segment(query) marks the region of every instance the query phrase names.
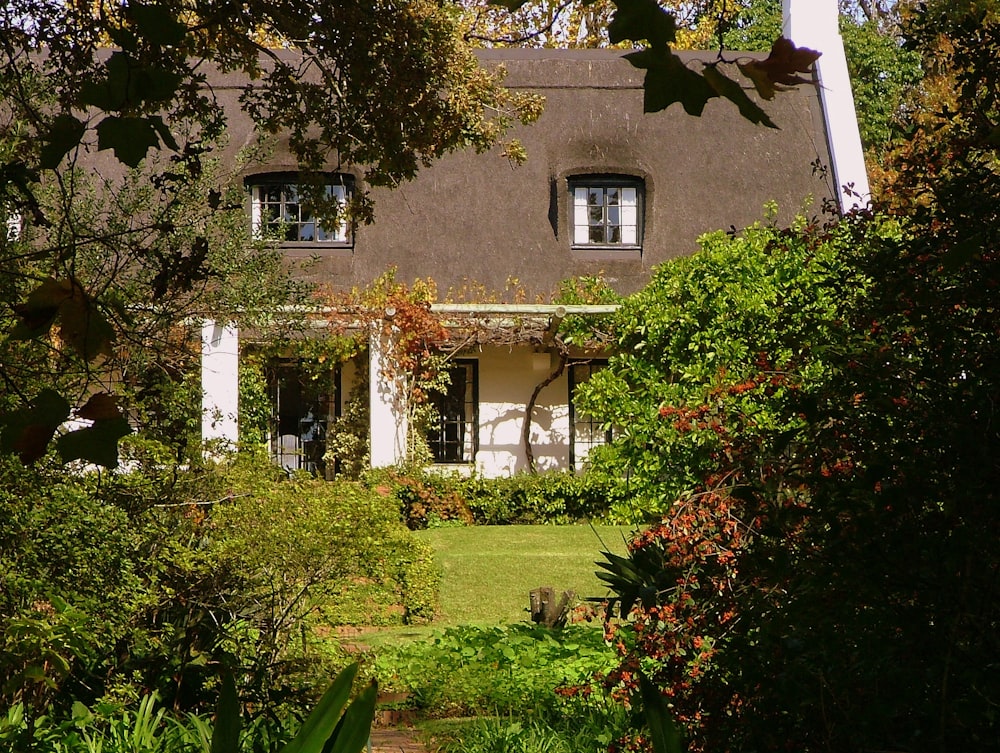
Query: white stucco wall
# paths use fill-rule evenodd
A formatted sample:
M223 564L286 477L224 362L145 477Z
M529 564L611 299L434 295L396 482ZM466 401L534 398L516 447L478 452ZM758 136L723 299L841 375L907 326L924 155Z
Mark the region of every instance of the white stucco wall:
M510 348L485 348L477 355L479 362L479 449L476 459L477 471L488 476L503 476L527 470L527 460L522 441L522 430L526 405L535 386L551 373L553 365L548 358L536 359L531 347ZM540 393L536 406L530 434L536 468L540 471L568 467L569 440L568 378L565 373ZM546 368L535 368L544 364Z
M842 211L865 207L870 199L870 191L854 101L843 43L838 26L838 0L783 0L783 34L798 46L817 50L823 53L816 64L834 177Z
M239 348L239 332L234 324L206 319L202 326L202 439L227 442L234 446L238 441Z
M478 360L479 404L478 451L474 468L477 472L487 476L507 476L527 470L527 460L522 441L522 428L527 402L536 385L551 373L556 365L547 354L539 356L530 347L502 348L489 347L475 352L462 354L461 358ZM537 469L541 471L569 468L569 432L568 375L565 371L560 377L541 392L537 401L531 431L531 440ZM354 382L356 369L353 363L343 365L341 409L349 398ZM434 467L444 470L471 470L468 466L439 465Z

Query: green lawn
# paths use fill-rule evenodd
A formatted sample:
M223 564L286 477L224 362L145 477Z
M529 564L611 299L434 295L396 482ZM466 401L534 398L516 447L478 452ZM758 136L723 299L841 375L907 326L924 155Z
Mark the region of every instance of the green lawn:
M520 622L528 619L529 591L540 586L551 586L559 590L574 590L578 597L605 596L606 590L595 576L595 562L606 547L619 555L625 552L624 536L628 536L630 529L626 527L581 526L480 526L430 529L416 534L434 547L436 559L442 569L440 626L473 623Z

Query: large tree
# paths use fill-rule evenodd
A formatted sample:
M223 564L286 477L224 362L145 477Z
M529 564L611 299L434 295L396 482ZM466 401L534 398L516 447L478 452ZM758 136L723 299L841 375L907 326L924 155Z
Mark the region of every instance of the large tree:
M10 230L0 238L0 289L5 337L0 365L0 444L29 462L44 453L56 428L97 389L108 390L107 377L142 389L181 368L166 354L189 339L181 323L206 314L247 317L285 301L291 290L278 256L250 237L242 211L243 197L217 156L230 114L217 104L211 83L221 74L236 74L246 84L239 101L263 138L281 132L306 173L334 164L364 165L368 185L396 184L449 150L496 145L513 119L529 120L538 114L538 101L503 90L498 73L482 69L459 32L457 14L449 5L419 0L349 4L334 1L249 3L162 1L72 3L13 0L0 11L0 208ZM124 417L111 400L98 396L76 415L95 424L58 442L64 457L114 464L114 440L128 430ZM356 223L372 218L367 197L360 191L348 211ZM317 189L309 197L321 216L344 210Z
M659 270L650 287L624 308L620 356L589 384L591 409L624 430L606 460L622 468L664 517L636 540L629 562L609 561L608 575L621 597L614 604L636 642L623 641L623 668L610 679L638 693L638 669L647 674L671 700L696 750L994 750L999 735L994 710L1000 691L992 659L1000 650L1000 567L995 542L1000 535L997 413L1000 357L995 289L1000 285L1000 158L1000 26L995 13L928 9L911 17L904 30L910 43L954 83L949 97L915 121L890 203L828 226L806 222L791 228L754 228L737 238L713 236L701 254Z

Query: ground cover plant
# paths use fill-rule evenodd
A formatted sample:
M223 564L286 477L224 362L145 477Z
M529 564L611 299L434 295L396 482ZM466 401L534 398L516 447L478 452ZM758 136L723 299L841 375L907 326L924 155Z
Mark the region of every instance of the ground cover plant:
M605 643L602 629L592 624L577 624L555 629L522 622L508 625L479 626L467 625L445 628L422 641L382 647L375 658L375 673L385 691L409 694L409 705L427 717L510 715L535 710L549 711L565 705L556 689L567 689L589 683L594 674L609 672L616 664L616 653Z
M632 722L625 708L594 682L614 668L618 657L597 624L577 623L556 630L523 622L504 625L450 627L414 642L382 647L375 658L375 673L382 687L397 692L403 706L418 718L421 731L436 749L448 751L522 751L526 753L602 751L629 729Z

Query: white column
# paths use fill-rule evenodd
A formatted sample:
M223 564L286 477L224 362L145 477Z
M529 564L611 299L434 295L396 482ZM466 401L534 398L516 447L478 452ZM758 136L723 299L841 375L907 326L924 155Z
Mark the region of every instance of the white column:
M392 350L388 335L376 326L369 337L370 452L370 463L372 468L392 466L402 463L406 458L407 415L406 410L405 384L392 361Z
M236 445L238 439L239 348L239 330L233 323L220 323L213 320L205 320L202 326L202 440L222 440Z
M866 206L870 199L870 191L842 38L839 33L837 0L783 0L784 35L798 47L814 49L823 53L816 64L829 148L831 155L833 177L836 183L841 210L846 212L854 208Z

